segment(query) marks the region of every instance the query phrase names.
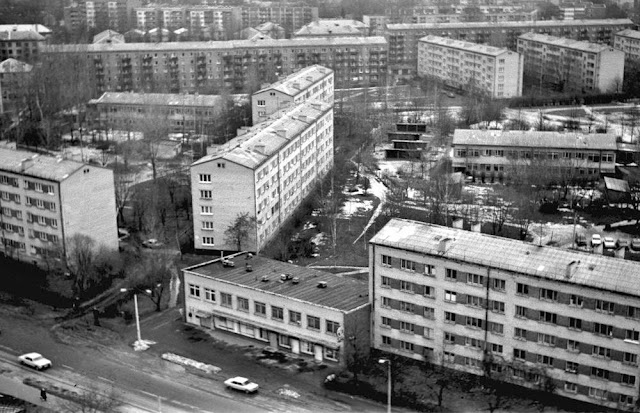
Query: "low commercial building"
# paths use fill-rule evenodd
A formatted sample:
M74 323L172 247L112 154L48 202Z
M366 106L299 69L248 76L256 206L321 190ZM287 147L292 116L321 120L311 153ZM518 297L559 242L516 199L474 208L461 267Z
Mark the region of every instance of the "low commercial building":
M626 29L619 32L615 34L613 47L618 50L624 51L626 59L635 61L640 60L640 31L630 29Z
M461 171L479 178L492 178L513 177L526 173L528 167L537 168L539 177L547 175L550 179L575 180L598 180L602 174L614 174L615 168L616 152L617 148L615 135L611 133L595 134L587 134L567 132L537 131L508 131L455 129L452 145L453 156L452 163L454 170Z
M191 165L191 181L195 248L202 250L219 250L232 251L245 250L259 252L298 207L315 186L328 172L333 164L333 104L319 101L308 101L276 114L269 119L250 128L238 130L239 135L225 144L212 148L209 154ZM224 232L236 222L241 213L248 218L247 236L239 239L230 237Z
M598 92L606 93L622 91L625 53L610 46L534 33L527 33L519 36L517 49L524 59L524 74L527 83L544 88L549 88L563 92L587 93Z
M369 253L369 292L372 302L372 348L482 376L490 372L493 378L536 389L553 388L555 394L613 409L633 410L638 397L638 346L640 342L640 289L636 278L640 271L640 263L601 255L533 244L484 234L401 219L393 219L371 239Z
M280 110L300 104L306 101L317 100L330 103L334 100L334 76L332 70L319 65L314 65L298 71L291 75L256 92L251 96L252 114L252 119L254 125L266 119L267 117Z
M452 87L485 94L493 98L507 98L516 97L522 95L523 61L520 54L506 49L472 43L435 36L427 36L420 39L418 49L418 75L435 78Z
M113 172L108 169L29 152L0 148L0 250L6 255L21 260L49 266L63 263L69 251L70 240L77 234L86 235L95 240L95 246L118 250L118 240Z
M185 315L186 322L204 329L219 329L254 339L259 343L300 357L305 356L319 362L344 364L356 353L369 354L369 330L370 306L367 294L367 283L362 281L245 253L240 253L183 269L184 279Z

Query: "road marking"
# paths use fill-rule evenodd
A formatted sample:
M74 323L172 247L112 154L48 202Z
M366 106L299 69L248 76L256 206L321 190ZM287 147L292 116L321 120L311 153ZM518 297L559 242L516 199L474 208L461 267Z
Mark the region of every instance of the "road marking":
M71 370L73 370L75 369L67 365L64 364L61 366Z
M114 383L114 381L103 377L101 376L97 376L98 379L111 383Z
M157 396L159 395L155 394L142 390L138 389L137 391L141 392L142 393L146 394L155 398L159 397Z
M164 322L159 324L154 327L151 328L151 330L155 330L159 328L172 322L172 320L168 320Z
M18 351L10 347L2 345L0 345L0 348L14 352Z

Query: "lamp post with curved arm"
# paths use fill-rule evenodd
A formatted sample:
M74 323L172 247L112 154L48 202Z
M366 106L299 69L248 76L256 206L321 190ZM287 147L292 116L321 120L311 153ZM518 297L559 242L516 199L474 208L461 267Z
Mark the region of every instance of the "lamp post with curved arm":
M391 361L386 358L382 358L377 361L381 364L387 364L388 377L387 390L387 413L391 413L391 380Z

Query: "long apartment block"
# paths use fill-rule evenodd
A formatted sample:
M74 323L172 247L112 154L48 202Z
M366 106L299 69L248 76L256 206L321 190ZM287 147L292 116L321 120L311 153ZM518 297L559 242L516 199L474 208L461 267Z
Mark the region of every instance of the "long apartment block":
M191 179L195 248L201 250L260 251L318 183L329 171L333 164L333 104L319 101L309 101L275 114L269 119L250 128L239 130L239 135L224 145L212 148L212 152L191 165ZM225 236L225 232L242 212L254 219L247 238L240 246Z
M272 84L252 94L251 98L252 112L252 119L254 125L264 120L269 116L278 111L287 108L303 103L309 100L317 100L332 103L334 95L334 74L332 70L319 65L314 65L296 72L279 81Z
M598 91L605 93L622 91L624 72L625 53L607 45L569 39L533 33L525 33L518 38L517 50L523 56L525 69L524 74L528 83L543 88L549 88L563 92L589 93Z
M625 58L629 60L640 60L640 31L630 29L626 29L619 32L615 34L613 47L618 50L622 50L625 54Z
M369 349L369 329L370 309L366 282L245 253L238 253L183 269L184 279L185 315L186 322L205 330L219 330L257 340L256 344L270 346L281 351L318 362L346 364L348 360L351 343L357 342L358 350L366 353Z
M578 40L612 45L615 33L625 29L633 28L635 24L629 19L604 19L600 20L544 21L520 22L474 22L431 24L388 24L385 35L389 44L389 65L390 75L397 77L410 77L415 75L418 56L418 43L420 38L429 35L439 36L498 47L505 47L512 51L516 50L518 37L527 32L539 33Z
M454 169L478 177L498 177L521 173L526 166L542 169L547 174L569 179L593 181L600 179L601 174L614 174L617 147L615 133L590 134L548 131L507 131L455 129L452 143L452 165Z
M637 278L640 273L640 263L602 255L544 246L446 227L393 218L370 242L369 256L370 264L369 292L372 300L372 348L478 375L490 373L493 377L527 387L540 388L542 383L553 383L558 395L615 409L633 410L638 397L638 347L640 343L640 290Z
M494 98L508 98L522 95L522 84L523 68L521 55L506 49L472 43L435 36L427 36L420 39L418 49L418 60L417 71L419 76L432 77L437 78L445 84L460 89L475 90Z
M68 251L69 240L76 234L87 235L95 241L96 247L100 246L114 250L118 249L115 195L113 172L107 169L53 157L0 148L0 231L1 238L0 249L7 255L23 261L34 262L40 264L55 259L63 259Z
M242 40L234 41L103 44L51 46L47 48L47 53L87 56L93 61L92 69L96 93L124 91L134 91L160 93L190 93L211 94L223 88L240 91L252 82L265 82L273 75L286 76L306 67L317 64L330 68L334 71L336 87L379 86L385 84L387 69L387 41L382 37L342 37L338 38L317 38Z

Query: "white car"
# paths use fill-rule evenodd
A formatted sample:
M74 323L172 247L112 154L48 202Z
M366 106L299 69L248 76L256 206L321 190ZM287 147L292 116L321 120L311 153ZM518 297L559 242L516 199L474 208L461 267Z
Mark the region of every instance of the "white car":
M52 365L51 361L45 358L39 353L32 352L19 356L19 360L21 364L34 368L37 370L43 370L51 367Z
M604 248L609 249L614 249L616 246L616 242L614 238L610 237L604 237L603 242Z
M598 234L593 234L591 238L591 245L592 247L597 246L602 244L602 239L600 235Z
M247 393L252 393L257 392L258 388L259 388L258 384L252 382L248 379L243 377L236 377L228 379L224 382L225 386L236 390L243 391Z

